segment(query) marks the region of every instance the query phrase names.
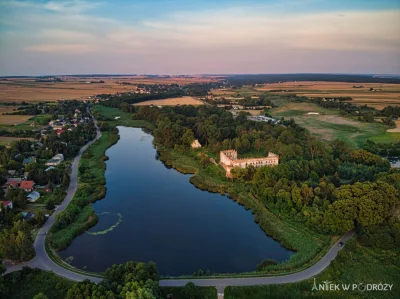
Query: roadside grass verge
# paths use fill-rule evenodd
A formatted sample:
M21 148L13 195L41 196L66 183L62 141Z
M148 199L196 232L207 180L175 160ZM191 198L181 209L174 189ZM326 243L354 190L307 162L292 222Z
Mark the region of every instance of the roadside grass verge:
M357 284L362 283L366 284L381 283L393 284L392 291L367 291L361 292L357 290L353 291L345 291L342 289L338 291L312 291L314 279L309 279L302 282L289 284L236 287L229 287L225 288L225 299L248 299L271 298L378 298L397 298L400 291L400 287L397 282L400 281L400 263L398 259L399 250L384 250L362 246L354 239L348 241L343 249L339 252L338 256L329 266L325 271L315 277L316 283L321 285L325 281L335 284Z

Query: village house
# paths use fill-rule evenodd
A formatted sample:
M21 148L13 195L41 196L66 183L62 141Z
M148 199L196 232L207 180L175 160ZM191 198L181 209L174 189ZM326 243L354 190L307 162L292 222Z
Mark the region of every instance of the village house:
M47 166L56 166L60 164L60 163L64 161L64 157L63 154L58 154L56 155L51 159L44 164Z
M29 221L34 218L35 214L30 212L21 212L21 213L23 217L24 221Z
M192 148L201 148L201 145L197 139L193 141L191 145Z
M30 157L24 158L23 162L21 163L24 165L28 165L34 163L36 163L36 157L32 156Z
M31 202L35 202L36 200L40 198L40 193L36 191L31 192L27 197L27 200Z
M5 184L3 185L3 189L6 190L10 188L17 188L22 180L21 178L7 178L7 180Z
M13 209L13 205L12 201L0 201L0 211L2 211L2 207L4 207L6 209Z
M220 163L226 171L226 176L231 178L231 171L233 167L245 168L250 165L254 167L271 166L271 167L279 164L279 156L273 153L269 152L268 156L263 158L250 158L238 159L236 150L226 150L220 152Z
M34 187L35 183L34 181L21 181L19 188L22 189L27 192L31 192L33 189L33 185Z

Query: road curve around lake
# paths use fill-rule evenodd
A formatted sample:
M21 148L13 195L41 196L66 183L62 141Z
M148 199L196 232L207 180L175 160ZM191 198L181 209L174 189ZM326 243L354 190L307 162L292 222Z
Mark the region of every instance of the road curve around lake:
M45 238L52 225L54 224L56 215L65 209L71 201L77 189L78 183L78 168L80 159L83 153L90 145L101 137L100 131L97 125L96 119L91 115L94 121L96 128L96 135L95 139L83 146L73 161L70 183L67 191L67 195L62 203L50 217L37 234L34 244L36 255L31 261L16 265L5 263L6 269L5 274L20 270L25 266L31 267L53 272L58 275L74 281L82 281L87 279L96 283L100 282L102 278L81 274L62 267L51 260L46 251L45 246ZM347 243L345 242L354 236L355 232L351 231L342 236L334 245L323 258L312 266L302 271L295 273L281 276L259 277L229 278L182 279L166 279L160 280L159 285L163 287L177 287L184 286L186 283L191 282L198 286L215 286L221 295L225 287L230 286L245 286L292 283L297 282L311 278L320 273L329 266L329 265L336 257L338 253L342 248L338 245L340 242Z
M55 221L56 215L64 210L72 200L78 187L78 168L80 159L85 150L94 142L101 137L101 133L97 125L96 119L90 113L96 127L96 137L81 148L77 156L74 158L71 169L70 184L67 190L67 194L63 202L59 205L55 211L48 219L39 231L34 242L34 247L36 255L32 260L21 264L15 265L6 264L6 270L5 274L20 270L25 266L33 268L37 268L48 271L52 271L56 274L75 281L80 281L88 279L94 282L98 282L102 280L101 278L84 275L74 272L60 266L51 260L46 251L45 246L45 241L46 235Z

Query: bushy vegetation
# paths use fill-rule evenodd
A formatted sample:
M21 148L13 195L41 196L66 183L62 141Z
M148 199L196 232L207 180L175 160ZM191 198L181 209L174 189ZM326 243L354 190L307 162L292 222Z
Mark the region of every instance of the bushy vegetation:
M104 197L105 193L105 181L104 172L106 167L105 162L106 158L105 153L106 149L116 143L118 139L118 135L110 132L104 132L101 138L91 145L82 156L79 165L79 173L78 188L73 199L66 209L57 215L55 224L52 226L51 231L47 239L52 248L59 250L66 248L71 242L74 237L82 233L92 226L97 223L97 218L90 204Z
M4 288L5 292L1 295L1 298L8 299L29 299L36 298L35 296L41 293L43 298L56 299L64 298L68 291L75 283L69 280L56 275L54 273L41 270L25 267L20 271L14 272L9 274L4 277Z

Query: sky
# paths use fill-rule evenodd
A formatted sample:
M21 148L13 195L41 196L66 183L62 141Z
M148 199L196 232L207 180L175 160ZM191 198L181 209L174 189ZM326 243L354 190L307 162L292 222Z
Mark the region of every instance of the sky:
M155 74L174 75L178 74L317 73L400 74L400 0L217 0L188 1L184 0L112 0L0 0L0 76L27 75L98 74Z

